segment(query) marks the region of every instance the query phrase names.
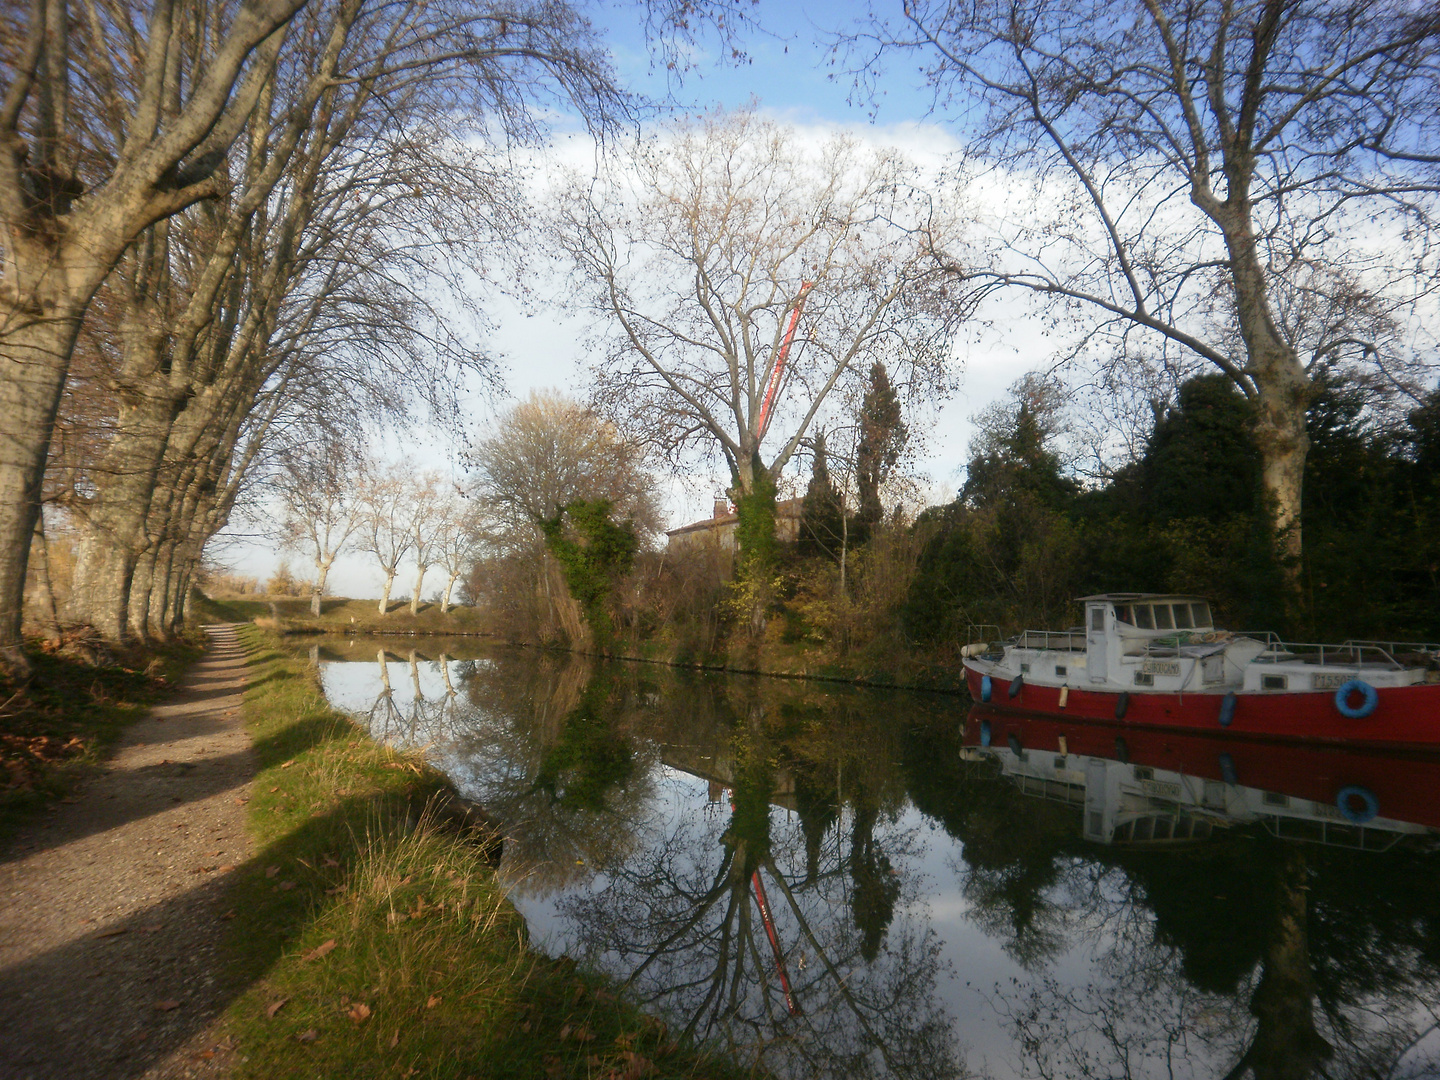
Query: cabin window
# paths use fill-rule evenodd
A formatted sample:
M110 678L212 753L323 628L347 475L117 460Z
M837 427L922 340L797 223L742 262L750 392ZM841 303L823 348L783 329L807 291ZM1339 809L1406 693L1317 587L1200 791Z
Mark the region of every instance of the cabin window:
M1153 771L1150 767L1136 766L1133 771L1134 779L1138 781L1146 781L1153 780Z
M1027 674L1030 672L1031 666L1029 663L1020 663L1020 672L1023 674Z
M1090 625L1092 630L1101 631L1105 630L1105 613L1104 608L1098 606L1091 609Z
M1147 605L1137 605L1135 608L1135 626L1140 629L1151 630L1155 628L1152 616L1151 606Z
M1130 605L1117 605L1115 609L1116 613L1116 617L1119 622L1134 625L1134 617L1132 609Z
M1171 617L1171 606L1168 604L1155 604L1154 611L1155 629L1162 630L1169 630L1174 628Z
M1191 616L1191 606L1187 603L1178 603L1173 606L1175 629L1192 629L1194 625Z
M1196 602L1190 604L1195 627L1208 627L1212 625L1211 616L1207 602Z
M1053 767L1057 770L1063 770L1066 766L1066 756L1055 756L1053 763Z
M1055 675L1058 677L1063 677L1067 675L1067 665L1056 664L1055 667Z
M1289 797L1283 793L1266 792L1263 798L1264 805L1283 807L1288 807L1290 802Z
M1261 682L1262 689L1269 690L1283 690L1287 689L1287 676L1275 674L1262 675Z
M1142 672L1136 672L1134 675L1134 685L1141 686L1154 686L1154 678L1153 674Z

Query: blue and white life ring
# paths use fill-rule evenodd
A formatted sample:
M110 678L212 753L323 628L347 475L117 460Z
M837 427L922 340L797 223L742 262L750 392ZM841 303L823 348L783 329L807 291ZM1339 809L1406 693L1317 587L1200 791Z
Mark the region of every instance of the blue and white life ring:
M1374 793L1368 788L1358 785L1347 785L1338 792L1336 804L1342 815L1352 824L1363 825L1377 817L1379 812L1379 802ZM1358 808L1353 805L1356 799L1363 804Z
M1348 681L1337 689L1334 699L1336 709L1347 718L1358 719L1370 716L1375 710L1378 704L1378 691L1364 680L1356 678ZM1363 695L1360 704L1352 705L1349 698L1356 693Z

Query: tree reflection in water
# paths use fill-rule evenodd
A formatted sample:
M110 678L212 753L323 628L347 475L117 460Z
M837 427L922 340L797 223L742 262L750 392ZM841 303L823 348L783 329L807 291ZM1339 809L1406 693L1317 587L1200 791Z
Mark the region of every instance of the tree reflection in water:
M461 788L507 824L504 872L523 902L560 915L567 949L612 974L691 1037L731 1047L778 1076L948 1076L961 1072L943 994L975 1030L993 1015L1008 1033L1008 1060L985 1063L999 1076L1300 1080L1307 1077L1412 1078L1426 1074L1417 1042L1440 1015L1440 855L1414 846L1362 852L1276 840L1252 827L1221 829L1207 842L1165 849L1096 844L1082 839L1078 807L1029 797L991 768L961 761L952 702L771 680L684 675L525 651L453 666L411 655L409 687L388 668L365 699L376 734L424 747ZM926 904L957 896L975 934L950 937L967 977L982 934L999 943L1012 966L977 1001L946 977ZM921 873L926 818L947 832L929 866L953 871L938 882ZM757 874L768 897L779 962L755 898Z
M777 1075L943 1077L960 1075L948 1019L936 998L939 946L927 923L903 911L906 867L917 851L916 831L890 827L882 840L876 835L883 807L879 786L842 788L850 757L875 764L874 747L832 728L827 745L811 738L800 761L794 731L805 719L765 701L749 686L733 702L728 730L728 795L705 807L684 804L636 845L636 857L611 870L604 888L567 897L560 908L591 961L617 974L639 1001L676 1018L686 1037L730 1049ZM780 956L775 956L756 896L756 875L769 899ZM774 808L780 787L792 788L799 819Z
M1267 1080L1440 1075L1440 1062L1420 1063L1413 1049L1440 1018L1440 864L1435 852L1404 847L1383 854L1278 841L1258 830L1239 830L1206 844L1162 849L1098 845L1081 840L1079 810L1024 795L993 769L960 762L928 745L911 747L911 798L965 845L956 870L976 921L1032 972L1032 978L994 986L989 1001L1013 1033L1016 1075L1043 1077L1194 1077ZM1089 955L1091 978L1079 984L1050 970L1053 959ZM936 771L935 760L955 762Z

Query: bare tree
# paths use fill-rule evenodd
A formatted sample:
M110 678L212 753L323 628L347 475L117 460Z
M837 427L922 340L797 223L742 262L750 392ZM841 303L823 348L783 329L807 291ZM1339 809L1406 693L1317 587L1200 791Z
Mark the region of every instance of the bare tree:
M417 576L410 603L411 615L418 615L425 573L436 560L443 527L442 515L444 510L440 488L441 478L432 472L414 477L410 502L409 526L411 552L417 568Z
M27 556L53 425L85 306L127 247L146 227L224 189L226 155L270 81L286 25L305 0L244 0L233 8L200 11L195 4L92 4L79 11L64 0L35 0L24 15L7 15L2 55L6 84L0 106L0 220L3 224L4 273L0 275L0 538L0 644L10 663L24 665L17 648Z
M464 499L456 492L443 501L436 545L437 560L448 576L441 598L440 610L442 615L449 612L455 583L470 570L487 540L475 503Z
M559 623L569 641L579 641L584 634L578 607L568 595L563 575L545 544L539 524L575 500L609 500L614 518L631 520L642 535L656 531L660 521L653 476L647 468L644 448L590 409L555 391L538 391L496 419L492 434L471 451L473 487L479 514L496 547L523 569L545 607L545 624Z
M410 482L408 474L398 466L391 466L382 470L374 470L361 481L364 506L359 544L363 550L375 556L385 577L385 582L378 607L380 615L388 614L390 592L400 564L413 543Z
M1431 9L1402 3L1318 5L1296 0L1209 1L1187 4L1150 0L1125 11L1093 0L1028 0L960 5L941 0L908 3L894 25L880 20L848 38L858 75L873 81L886 53L923 57L938 101L946 105L978 98L982 115L973 140L997 165L1006 205L992 261L955 268L957 276L981 287L1017 286L1053 303L1057 322L1085 310L1095 317L1081 341L1108 355L1172 365L1207 363L1224 372L1258 406L1255 435L1278 543L1298 572L1302 476L1308 447L1305 414L1317 368L1360 362L1403 387L1421 298L1437 287L1434 237L1440 177L1440 20Z
M337 556L360 525L361 505L353 479L354 455L333 441L325 440L315 454L302 457L294 451L284 456L274 485L285 507L282 529L287 545L304 546L311 556L315 570L311 600L311 613L320 616L328 574Z
M697 443L724 456L740 497L770 487L798 448L836 386L875 359L887 358L917 393L942 393L954 377L947 361L952 331L963 314L954 303L940 303L938 269L927 253L950 242L945 215L913 190L916 174L896 152L870 150L842 137L810 150L795 132L743 111L677 127L640 149L605 184L577 183L556 206L554 234L575 266L585 303L613 329L605 362L597 367L597 398L607 412L672 452ZM762 459L767 440L776 448L768 463Z

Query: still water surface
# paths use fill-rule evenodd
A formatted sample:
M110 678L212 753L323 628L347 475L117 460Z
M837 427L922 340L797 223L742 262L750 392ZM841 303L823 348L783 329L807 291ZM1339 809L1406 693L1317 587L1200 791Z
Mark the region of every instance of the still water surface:
M602 969L676 1029L789 1077L1309 1077L1437 1077L1440 1065L1440 762L969 714L964 699L786 680L698 673L440 641L325 641L315 648L327 697L393 744L424 748L434 763L506 825L502 873L539 946ZM1334 810L1334 795L1347 784L1366 788L1380 813L1359 827Z

